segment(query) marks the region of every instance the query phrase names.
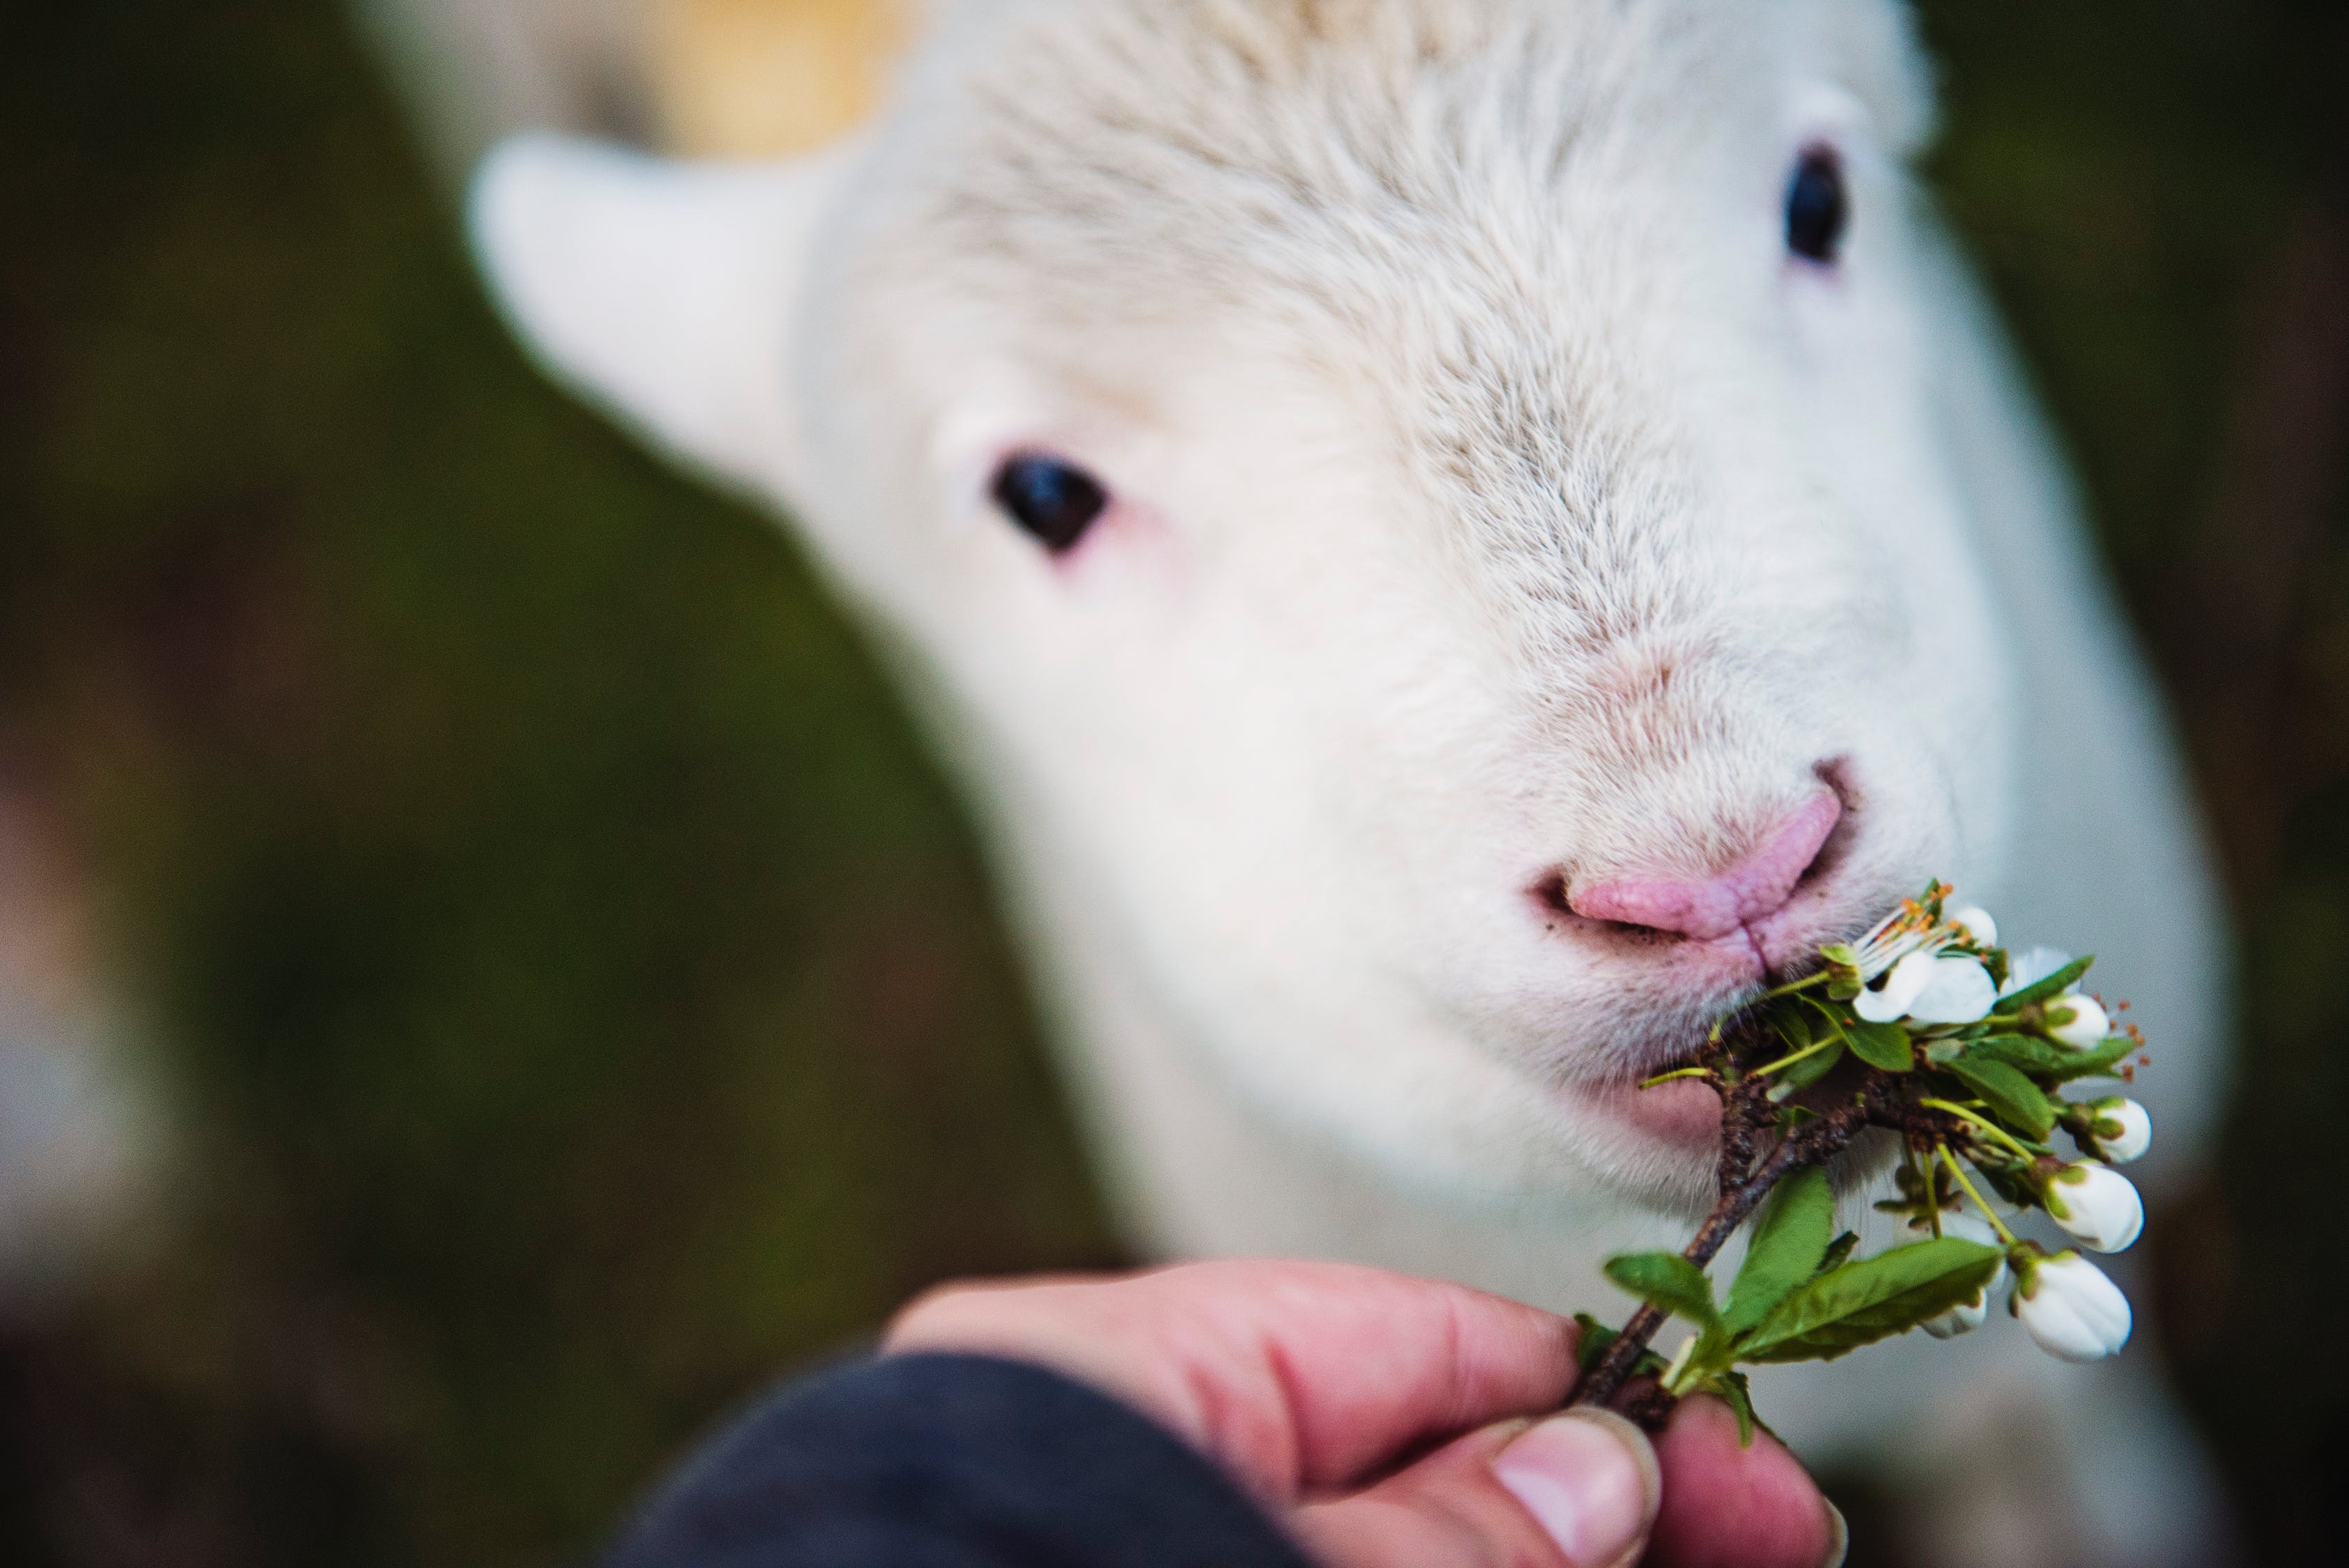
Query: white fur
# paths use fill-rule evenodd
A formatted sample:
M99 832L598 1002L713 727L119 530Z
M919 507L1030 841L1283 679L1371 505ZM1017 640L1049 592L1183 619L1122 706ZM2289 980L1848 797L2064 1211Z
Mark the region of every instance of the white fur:
M679 453L783 504L898 655L980 804L1108 1167L1140 1239L1162 1252L1319 1252L1451 1274L1560 1305L1612 1309L1593 1263L1702 1195L1704 1160L1630 1125L1599 1098L1680 1049L1744 983L1541 909L1538 879L1720 870L1832 776L1850 826L1768 953L1784 964L1940 874L1993 909L2010 940L2090 947L2161 1047L2145 1082L2170 1170L2192 1159L2216 1082L2222 957L2210 884L2162 722L1997 330L1904 170L1931 116L1903 10L1879 0L963 0L866 139L785 171L665 171L618 152L526 141L498 155L478 187L476 230L505 308L556 370ZM1773 1414L1816 1451L1871 1437L2029 1351L1995 1329L1955 1346L1884 1349L1771 1390ZM1030 446L1065 452L1110 482L1117 510L1070 560L1051 562L985 503L1000 456ZM1824 140L1844 151L1858 205L1846 266L1832 278L1787 262L1779 213L1796 152Z

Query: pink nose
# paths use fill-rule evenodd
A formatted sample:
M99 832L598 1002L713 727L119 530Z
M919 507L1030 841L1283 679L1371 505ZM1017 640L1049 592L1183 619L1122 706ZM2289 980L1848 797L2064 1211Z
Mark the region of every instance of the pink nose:
M1760 850L1732 869L1706 880L1629 877L1570 891L1569 909L1585 918L1641 927L1703 940L1725 936L1783 908L1839 822L1844 808L1835 794L1823 793L1775 832Z

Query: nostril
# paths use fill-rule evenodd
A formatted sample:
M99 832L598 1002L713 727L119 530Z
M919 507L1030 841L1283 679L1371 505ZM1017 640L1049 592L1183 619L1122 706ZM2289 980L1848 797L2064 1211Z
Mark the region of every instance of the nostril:
M1585 888L1570 887L1561 874L1546 880L1537 888L1546 901L1583 918L1702 940L1726 936L1784 908L1823 854L1845 813L1837 794L1823 792L1769 835L1759 848L1732 868L1709 878L1629 876Z
M1564 872L1555 870L1547 874L1537 881L1533 889L1536 898L1546 909L1558 915L1570 915L1575 913L1568 893L1567 880Z

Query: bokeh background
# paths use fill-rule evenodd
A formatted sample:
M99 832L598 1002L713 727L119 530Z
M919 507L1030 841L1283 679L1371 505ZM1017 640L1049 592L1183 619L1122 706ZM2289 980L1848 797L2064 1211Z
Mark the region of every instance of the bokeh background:
M92 0L0 7L0 1563L25 1567L547 1563L577 1559L690 1435L776 1373L853 1344L911 1290L957 1272L1115 1262L962 817L865 652L771 525L667 473L534 377L492 322L465 266L444 184L342 7L321 0ZM1945 65L1949 130L1932 171L2036 366L2192 752L2243 932L2245 1097L2209 1181L2156 1218L2160 1342L2223 1465L2259 1563L2328 1562L2349 1529L2337 1440L2349 1421L2339 1139L2349 1098L2349 7L2326 0L1926 0L1925 27ZM28 1190L28 1170L78 1171L61 1192Z

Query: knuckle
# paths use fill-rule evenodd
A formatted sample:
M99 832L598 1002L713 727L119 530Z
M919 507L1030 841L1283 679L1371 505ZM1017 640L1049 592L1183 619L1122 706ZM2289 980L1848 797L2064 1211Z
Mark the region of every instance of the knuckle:
M885 1353L948 1342L971 1324L976 1310L987 1293L970 1283L954 1282L929 1288L895 1313L883 1332L881 1344Z

